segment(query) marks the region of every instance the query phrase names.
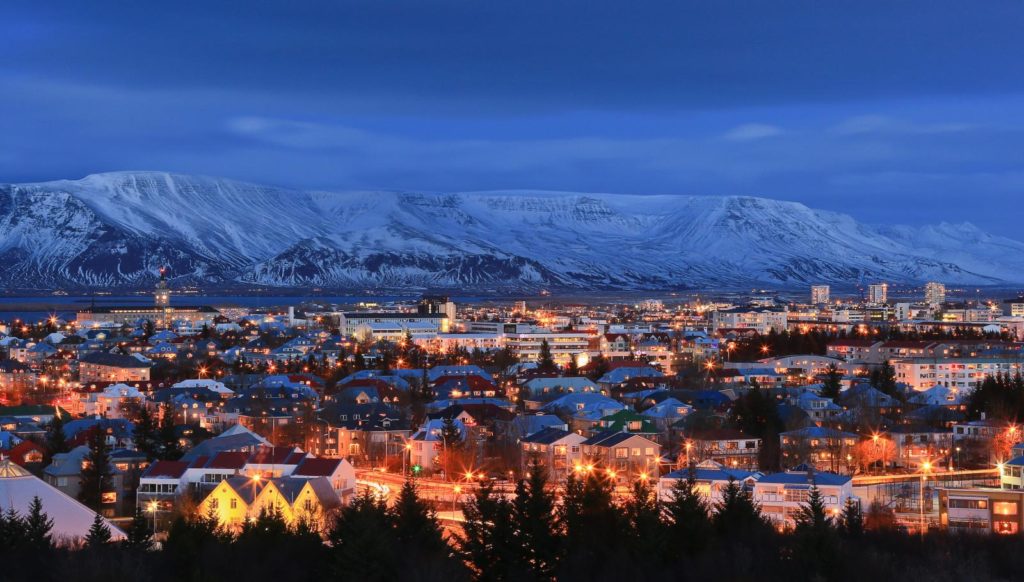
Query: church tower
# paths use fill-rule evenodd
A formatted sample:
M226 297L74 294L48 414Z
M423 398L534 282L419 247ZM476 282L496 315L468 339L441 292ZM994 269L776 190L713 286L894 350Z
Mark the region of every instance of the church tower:
M166 309L170 307L170 296L171 292L168 286L165 272L165 268L160 268L160 278L155 288L154 294L155 304L156 307Z

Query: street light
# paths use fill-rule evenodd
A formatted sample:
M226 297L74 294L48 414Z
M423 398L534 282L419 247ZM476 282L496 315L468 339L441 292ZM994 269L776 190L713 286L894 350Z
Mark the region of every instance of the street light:
M156 536L156 529L157 525L156 520L156 514L158 509L158 505L157 501L153 500L148 505L148 511L151 513L153 521L153 535Z
M926 530L924 508L924 490L927 478L927 474L931 470L932 466L928 460L922 463L922 471L920 489L920 518L921 536L923 540Z

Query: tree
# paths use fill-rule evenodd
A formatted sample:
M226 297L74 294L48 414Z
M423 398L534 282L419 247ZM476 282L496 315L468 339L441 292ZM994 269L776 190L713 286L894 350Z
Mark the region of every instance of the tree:
M46 443L49 455L51 456L55 454L67 452L69 449L64 431L64 423L62 415L59 410L55 410L54 416L48 427L46 438Z
M571 377L575 377L579 376L580 371L578 366L576 354L571 354L568 363L566 367L566 376Z
M546 472L535 460L529 464L528 478L517 482L516 494L513 504L513 518L519 543L520 563L524 564L533 580L550 580L554 579L559 558L561 540L556 529L555 502L553 495L546 488L547 477Z
M841 373L835 363L830 363L826 369L821 395L821 396L833 399L838 397L841 389L842 371Z
M707 547L712 528L708 504L697 488L695 467L691 466L685 479L677 479L673 486L670 499L664 507L668 520L669 547L678 548L688 555L695 555Z
M565 552L560 569L560 578L585 579L600 579L617 560L626 561L625 549L618 539L621 532L627 531L624 517L613 501L613 482L602 472L593 471L581 479L570 473L566 486L560 517L564 526Z
M150 528L141 506L137 506L123 544L125 548L138 551L147 551L151 549L153 545L153 541Z
M52 548L53 544L52 535L52 530L54 523L44 511L43 513L42 503L39 497L35 496L29 506L29 513L24 519L23 523L25 533L24 538L29 546L38 550L44 550Z
M823 497L819 489L813 481L808 493L808 497L806 502L802 504L795 517L796 527L797 531L806 531L814 535L823 535L827 533L831 530L831 521L827 515Z
M362 580L370 582L381 582L399 579L398 544L392 525L392 519L383 500L378 499L367 490L341 509L328 536L331 546L332 566L337 577L341 579Z
M102 493L111 489L112 485L112 475L109 451L104 432L97 426L90 429L88 436L88 444L89 450L85 457L85 463L81 472L79 500L94 510L99 512L102 502Z
M732 537L744 537L753 535L764 531L767 525L759 509L750 496L740 485L736 480L730 477L728 484L722 492L722 498L716 505L712 521L715 528L723 539L728 539Z
M667 545L667 534L665 525L661 519L662 510L652 487L647 479L639 479L632 484L630 497L624 502L622 509L626 519L627 542L631 560L642 567L651 567L657 564L658 558L666 555ZM656 571L649 573L653 576Z
M863 516L859 502L855 501L851 496L845 503L841 517L841 527L844 534L854 538L859 537L863 534L864 528L864 523Z
M895 370L889 360L885 360L879 368L873 371L870 378L870 382L872 386L888 395L899 398L901 395L897 390L896 377Z
M558 368L554 361L549 343L545 338L540 345L538 359L538 370L542 372L557 372Z
M157 424L145 404L142 404L139 408L135 421L135 428L133 432L133 440L138 450L146 455L147 459L152 459L157 458L160 448L160 442Z
M465 563L474 572L476 580L503 580L522 579L526 565L517 559L517 544L512 505L505 497L493 495L493 483L488 481L479 486L470 502L465 504L463 510L465 518L462 534L457 536L460 553Z
M94 516L93 522L85 538L85 543L87 547L95 549L109 544L111 540L111 531L101 516L97 512Z
M174 411L170 404L165 404L162 409L162 415L158 437L158 458L162 460L176 460L181 457L182 453L175 425Z
M391 511L391 518L405 568L421 568L434 571L439 577L447 573L451 575L460 572L451 547L445 540L434 512L419 496L415 486L411 480L407 480L403 485Z

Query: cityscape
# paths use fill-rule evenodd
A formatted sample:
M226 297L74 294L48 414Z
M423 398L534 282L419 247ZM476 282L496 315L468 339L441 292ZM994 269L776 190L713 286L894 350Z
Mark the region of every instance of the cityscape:
M0 344L0 580L494 582L640 580L1018 580L1024 571L1024 242L1020 226L1024 6L1006 1L967 7L948 0L856 3L756 2L418 2L82 3L61 1L0 7Z

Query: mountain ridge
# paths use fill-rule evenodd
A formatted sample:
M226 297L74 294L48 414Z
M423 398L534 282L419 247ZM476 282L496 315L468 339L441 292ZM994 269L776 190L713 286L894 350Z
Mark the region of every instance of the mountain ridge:
M307 191L204 176L126 171L90 175L82 179L0 185L0 284L8 288L137 288L153 283L161 266L168 265L178 280L201 285L350 288L440 287L476 291L524 291L548 288L611 290L663 290L693 288L802 287L816 282L847 286L878 280L904 284L933 280L954 284L1000 285L1024 282L1024 243L986 233L970 223L913 226L861 224L846 214L814 209L800 203L749 196L638 195L524 190L461 192L371 191Z

